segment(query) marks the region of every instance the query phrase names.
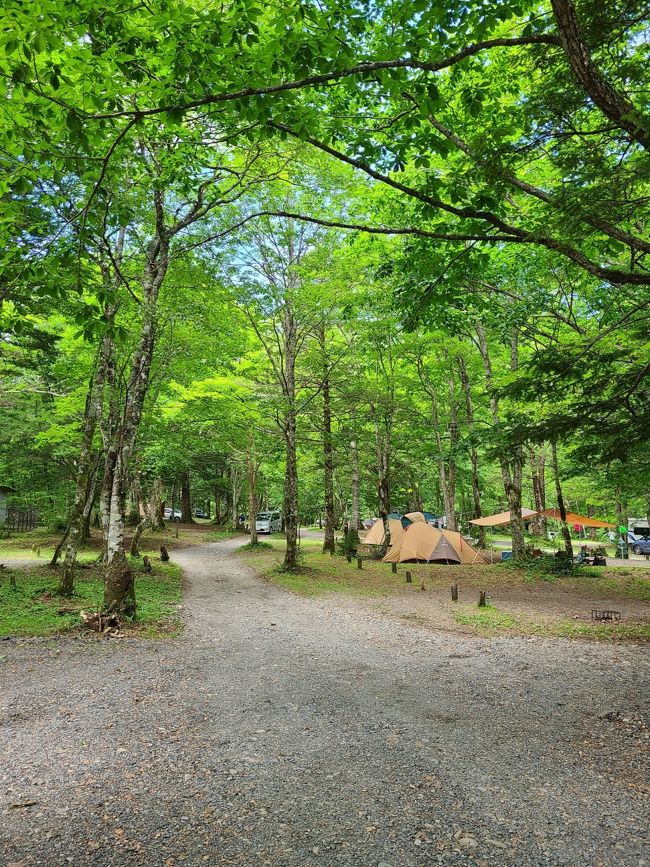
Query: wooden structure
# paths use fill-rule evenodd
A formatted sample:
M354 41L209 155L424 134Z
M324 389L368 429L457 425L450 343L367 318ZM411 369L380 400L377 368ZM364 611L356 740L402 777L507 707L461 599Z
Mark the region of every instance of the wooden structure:
M16 492L13 487L5 485L0 485L0 526L4 526L7 522L7 495Z

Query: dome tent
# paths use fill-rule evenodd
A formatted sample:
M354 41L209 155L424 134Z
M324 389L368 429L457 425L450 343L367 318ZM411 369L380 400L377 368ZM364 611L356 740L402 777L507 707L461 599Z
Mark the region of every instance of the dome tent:
M426 523L418 521L409 526L396 543L392 544L382 561L392 563L413 561L420 562L439 562L469 565L478 563L485 564L484 558L464 540L460 533L437 529Z
M371 545L380 546L384 545L385 539L384 525L382 520L378 520L368 532L363 540L363 545ZM401 540L404 530L402 522L399 517L388 517L391 546L398 544Z

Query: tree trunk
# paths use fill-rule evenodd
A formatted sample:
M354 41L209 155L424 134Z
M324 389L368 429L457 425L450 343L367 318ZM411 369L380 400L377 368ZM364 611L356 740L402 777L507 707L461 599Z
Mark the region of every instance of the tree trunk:
M295 371L297 340L296 323L291 307L287 303L283 317L284 355L284 374L286 411L283 431L286 451L286 463L284 501L284 510L286 541L286 549L284 565L287 570L295 570L297 566L298 484L296 438L296 394Z
M161 479L156 479L153 484L151 489L149 505L149 516L152 529L157 530L164 530L164 515L162 498L163 488L163 483Z
M627 132L646 149L650 149L650 134L647 121L623 93L619 93L601 74L593 60L588 46L582 36L575 8L571 0L550 0L558 28L562 46L567 56L573 75L594 104L612 121L621 129Z
M523 522L521 514L521 485L523 458L523 449L521 445L517 445L511 448L509 462L507 453L500 446L499 451L499 460L502 478L511 516L511 524L513 557L516 559L525 557L525 544L523 532ZM488 345L485 331L481 323L477 321L476 328L479 350L483 361L486 389L489 395L490 408L495 440L499 442L500 420ZM513 334L511 345L511 368L516 370L517 362L517 349L516 338Z
M258 537L256 527L256 517L258 509L257 496L257 457L255 449L255 443L253 437L249 435L249 445L247 453L248 493L248 505L250 536L250 542L251 546L257 545L258 541Z
M471 445L470 453L471 463L473 507L473 518L482 518L482 508L480 482L478 470L478 455L475 443L474 418L472 395L468 372L463 355L458 355L458 362L459 376L465 399L466 415ZM484 548L486 543L485 538L485 528L480 525L479 529L478 546Z
M98 422L98 412L101 405L112 344L104 336L99 346L95 373L89 387L86 401L81 445L77 471L75 498L66 533L65 556L62 574L57 591L60 596L71 596L74 591L74 575L79 548L82 542L86 518L89 514L94 498L98 457L93 455L92 446Z
M239 529L239 507L243 484L240 469L234 462L230 471L231 490L230 505L230 520L233 531Z
M141 329L139 342L132 356L131 372L127 385L125 400L116 438L117 448L108 522L107 545L107 562L103 608L107 612L135 616L136 608L133 574L128 564L124 543L125 509L129 469L135 445L147 390L156 337L157 305L158 292L166 271L168 262L168 237L159 229L159 236L152 245L145 279Z
M389 479L390 461L388 437L387 433L381 430L379 422L375 420L376 450L377 482L379 515L384 521L386 525L386 517L390 512L390 484Z
M334 473L331 406L330 393L329 364L327 353L325 328L323 325L319 331L319 340L321 348L323 367L322 396L323 404L323 452L325 520L323 552L330 553L335 553L334 519Z
M354 439L350 444L351 482L351 511L350 528L354 530L358 531L360 527L360 481L359 464L357 444Z
M181 485L181 521L184 523L195 523L192 514L189 471L184 470L181 475L180 483Z
M555 486L562 530L562 535L564 540L566 553L569 558L573 560L573 550L571 537L566 518L566 510L561 485L556 442L552 440L551 447L551 452Z
M529 455L533 493L534 507L539 514L544 511L546 507L545 492L545 477L546 447L544 444L536 448L532 446L529 451ZM540 514L531 521L531 525L534 529L535 534L541 536L546 534L546 518Z

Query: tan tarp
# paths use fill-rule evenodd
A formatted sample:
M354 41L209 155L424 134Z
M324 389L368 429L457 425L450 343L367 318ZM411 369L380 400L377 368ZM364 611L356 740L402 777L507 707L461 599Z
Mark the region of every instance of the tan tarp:
M425 517L422 512L414 512L410 513L405 513L405 517L414 523L417 522L426 522Z
M469 523L479 526L484 526L486 527L504 525L511 521L511 515L510 511L503 512L493 515L471 520ZM523 520L539 514L534 510L523 508L521 511Z
M435 528L423 522L415 522L403 531L400 544L393 544L384 558L384 562L406 562L410 561L429 562L450 562L467 565L479 564L486 564L485 559L464 539L460 533Z
M363 540L363 545L373 545L380 546L384 544L384 527L383 522L379 519L368 532ZM388 518L391 546L400 543L404 531L400 519Z
M579 524L585 527L602 528L612 528L616 525L607 522L575 513L569 512L566 515L566 521L570 524ZM547 517L557 520L561 520L560 511L558 508L544 510L541 514Z

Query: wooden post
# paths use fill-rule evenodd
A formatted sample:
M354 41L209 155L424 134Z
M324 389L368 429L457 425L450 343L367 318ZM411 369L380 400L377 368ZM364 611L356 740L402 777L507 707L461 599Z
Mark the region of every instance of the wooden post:
M412 574L410 571L406 571L406 583L412 583Z
M397 565L396 563L392 563L391 566L391 570L393 574L396 574L397 572Z
M9 583L11 588L15 590L16 588L16 577L14 571L10 572Z
M426 589L424 578L422 578L420 589L421 591L425 591Z
M456 583L451 586L451 595L452 601L458 601L458 584Z
M486 591L480 591L479 601L478 603L478 607L485 607L486 605Z
M362 565L363 562L362 559L363 558L357 557L357 567L360 571L363 568Z

